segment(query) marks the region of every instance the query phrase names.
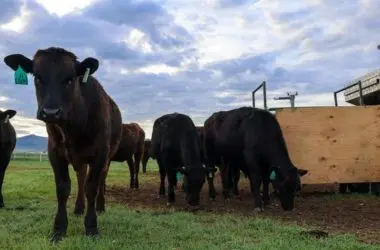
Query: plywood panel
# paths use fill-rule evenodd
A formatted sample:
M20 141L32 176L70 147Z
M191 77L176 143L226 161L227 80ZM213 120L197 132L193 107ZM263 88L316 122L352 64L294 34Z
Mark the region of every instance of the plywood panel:
M380 106L329 107L318 107L287 109L283 109L276 112L276 116L282 129L292 161L297 167L309 170L309 173L302 178L302 184L346 183L355 182L371 182L380 181Z

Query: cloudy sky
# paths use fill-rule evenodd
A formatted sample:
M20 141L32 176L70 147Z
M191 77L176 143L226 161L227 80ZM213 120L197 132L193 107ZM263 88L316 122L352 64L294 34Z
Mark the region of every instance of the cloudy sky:
M162 114L176 111L190 115L196 124L200 124L213 112L251 104L251 91L263 80L267 81L269 107L288 106L288 102L274 101L273 98L289 91L298 91L299 95L296 99L296 106L333 105L333 91L342 87L349 81L380 67L380 52L376 48L380 41L378 10L380 9L380 0L349 0L345 1L309 0L165 0L67 0L63 1L47 0L0 0L0 58L12 53L21 53L31 58L37 49L57 46L72 50L81 60L88 56L97 57L101 64L95 75L122 110L123 122L137 122L141 124L150 138L153 121ZM46 135L45 126L35 119L37 109L34 85L14 85L13 72L0 60L0 109L16 109L18 114L13 120L19 137L28 134ZM261 93L257 98L258 106L262 106Z

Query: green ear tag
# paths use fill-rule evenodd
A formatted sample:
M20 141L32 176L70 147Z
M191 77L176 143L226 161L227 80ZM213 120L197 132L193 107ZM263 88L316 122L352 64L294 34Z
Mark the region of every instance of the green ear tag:
M276 174L274 170L273 170L270 175L270 180L273 181L276 179Z
M21 66L18 66L17 70L15 72L15 84L26 85L28 85L28 80L26 72L23 70Z
M179 172L177 172L176 178L177 176L177 180L179 183L182 179L182 174Z

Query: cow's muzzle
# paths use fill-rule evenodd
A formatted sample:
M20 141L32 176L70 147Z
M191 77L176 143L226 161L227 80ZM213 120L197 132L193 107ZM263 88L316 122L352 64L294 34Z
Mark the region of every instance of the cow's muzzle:
M63 116L63 113L61 109L60 108L56 109L48 108L41 108L37 113L37 119L46 122L56 122L62 120Z

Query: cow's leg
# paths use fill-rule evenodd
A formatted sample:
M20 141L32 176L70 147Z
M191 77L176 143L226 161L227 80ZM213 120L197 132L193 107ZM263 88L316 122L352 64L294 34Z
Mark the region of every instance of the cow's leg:
M352 193L355 193L356 191L356 187L355 189L354 183L348 183L347 186L348 190Z
M265 174L263 177L263 201L265 206L270 205L270 201L269 186L270 181L269 176L269 174Z
M339 184L339 193L344 194L346 193L347 187L349 185L345 184Z
M105 150L99 150L99 152L93 163L90 165L90 169L86 183L85 187L87 200L87 209L84 223L85 227L85 231L86 235L91 236L99 234L97 224L97 217L95 209L95 200L98 193L99 186L101 174L104 168L108 167L108 161L107 156L108 152Z
M56 213L53 232L52 236L51 241L56 242L66 235L68 223L67 211L66 207L68 198L70 194L71 188L71 182L69 174L68 164L69 164L65 157L59 154L57 148L52 148L49 142L48 147L48 157L54 172L56 188L56 193L58 205L57 213Z
M232 180L232 192L233 194L236 198L240 198L239 193L238 184L240 177L240 169L237 167L235 167L231 170L233 171Z
M106 179L109 169L110 163L108 163L106 167L102 170L99 183L99 189L96 204L96 208L97 212L102 213L100 212L105 212L105 185Z
M146 173L146 169L148 160L148 157L145 155L148 153L144 153L143 157L142 158L142 162L141 160L142 164L142 170L144 174Z
M135 177L134 179L135 175L135 169L134 162L132 158L132 156L128 156L127 159L127 163L129 167L130 177L130 189L133 190L135 184L134 183Z
M231 167L232 167L229 161L226 160L224 163L224 167L221 174L223 190L223 195L225 200L228 201L229 201L231 197L230 193L232 185L232 178L233 172L231 171Z
M262 210L262 204L260 190L262 179L258 163L253 153L248 151L244 151L244 155L249 172L250 173L249 177L251 189L252 195L253 193L254 203L254 211L257 212L261 212Z
M165 185L166 169L160 157L159 158L158 156L157 161L159 167L160 179L159 196L159 197L164 196L165 196Z
M3 165L1 163L0 176L0 208L3 208L4 206L4 202L3 198L2 191L3 182L5 174L5 169L3 169Z
M207 180L209 188L209 199L213 201L215 200L216 196L216 192L214 184L214 181L215 175L212 169L211 171L209 167L209 172L207 174Z
M142 151L139 151L139 150L135 153L134 157L135 171L135 178L134 187L136 190L139 189L139 181L138 177L140 168L140 164L142 155Z
M78 192L75 205L74 214L77 215L83 215L85 207L85 186L87 171L87 164L84 164L79 166L73 167L78 170L76 172L78 187Z
M207 160L206 165L205 163L207 171L206 176L207 174L206 178L208 183L209 191L209 199L213 201L215 200L216 196L216 191L214 183L215 175L215 173L217 170L215 166L215 161L214 159L212 160Z
M173 171L173 168L169 168L168 172L167 170L168 182L168 205L170 205L175 202L175 193L174 191L177 184L177 182L176 171Z
M6 170L9 164L11 158L11 154L2 154L0 160L0 208L3 208L4 206L4 202L2 193L2 189L5 173Z

